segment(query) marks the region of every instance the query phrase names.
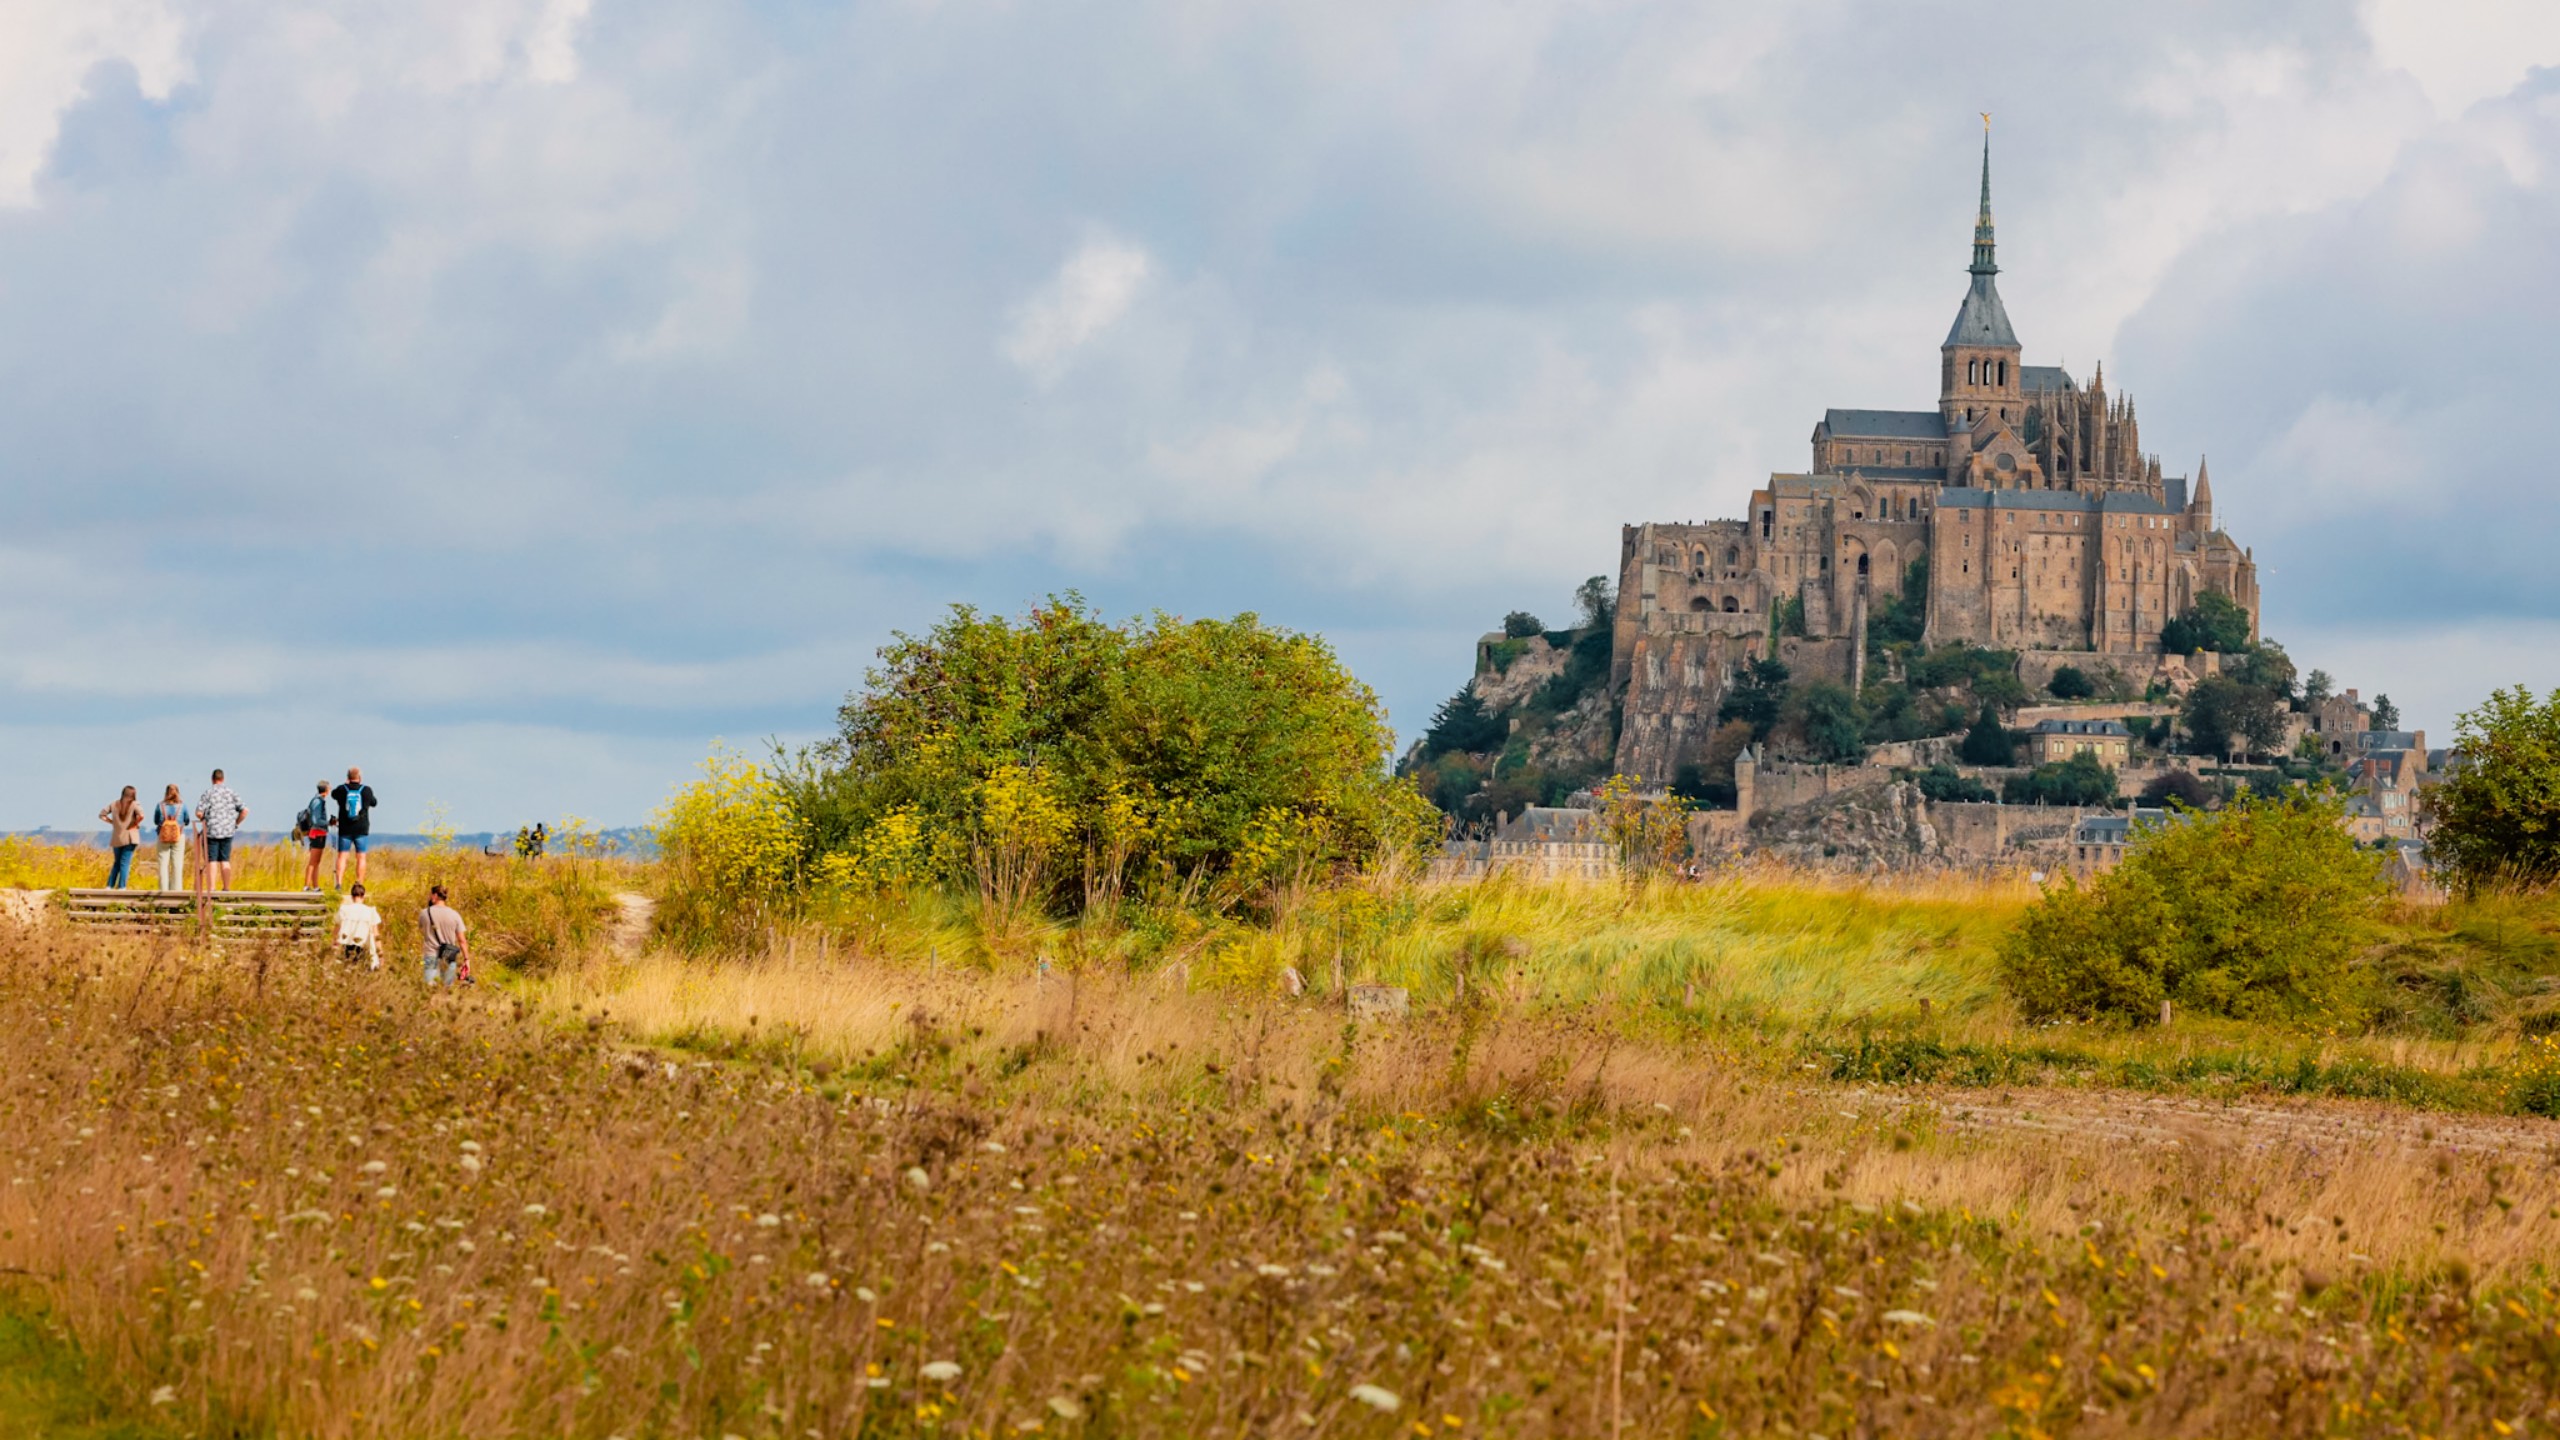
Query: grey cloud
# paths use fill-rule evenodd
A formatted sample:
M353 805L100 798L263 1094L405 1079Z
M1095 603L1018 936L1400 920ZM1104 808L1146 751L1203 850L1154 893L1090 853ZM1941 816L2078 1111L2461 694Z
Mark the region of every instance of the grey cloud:
M741 8L608 0L565 29L557 6L473 0L468 27L439 12L207 6L187 12L185 60L85 67L28 209L0 216L0 497L12 518L0 582L0 722L58 761L121 694L169 712L159 736L258 745L290 698L322 687L340 724L455 767L459 819L505 819L524 774L581 776L562 806L628 821L656 796L634 767L707 740L821 729L870 647L958 598L1003 608L1073 585L1114 611L1250 609L1332 634L1410 729L1462 678L1469 638L1515 603L1561 615L1571 584L1614 563L1619 521L1726 513L1767 470L1796 465L1823 405L1926 403L1970 225L1974 110L1997 110L2005 291L2037 359L2109 360L2172 460L2210 448L2225 507L2299 615L2357 617L2351 586L2316 578L2352 521L2287 518L2304 471L2343 472L2314 406L2424 457L2446 424L2495 428L2501 381L2391 386L2395 356L2472 364L2425 327L2479 324L2516 374L2549 373L2529 323L2402 277L2366 326L2343 323L2337 293L2388 258L2366 234L2435 147L2490 210L2453 264L2504 266L2546 228L2538 173L2503 201L2482 155L2542 155L2532 96L2440 132L2416 83L2376 63L2351 11L2328 3L2080 8L1986 29L1973 6L975 5ZM1146 260L1115 306L1058 310L1062 268L1098 240ZM90 813L77 765L51 762L0 804L0 824ZM2463 611L2543 613L2550 598L2518 571ZM2404 551L2459 546L2447 522L2402 526ZM147 641L153 674L125 683L109 657ZM563 768L578 735L606 759Z

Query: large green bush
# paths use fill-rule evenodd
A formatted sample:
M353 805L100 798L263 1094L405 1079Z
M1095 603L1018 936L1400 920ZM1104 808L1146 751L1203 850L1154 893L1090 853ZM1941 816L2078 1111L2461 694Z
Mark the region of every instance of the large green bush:
M2189 816L2139 832L2122 864L2085 888L2065 878L2031 909L2001 949L2001 971L2008 990L2025 1016L2155 1020L2163 998L2195 1011L2253 1019L2308 1020L2336 1013L2342 1002L2348 964L2362 943L2374 911L2386 896L2378 855L2359 850L2341 826L2342 803L2328 795L2295 794L2278 800L2243 796L2218 814Z
M1250 614L1226 621L1156 618L1109 625L1073 596L1040 605L1018 622L957 606L926 636L899 636L840 712L840 734L789 766L780 781L804 827L810 874L827 883L974 880L991 901L1047 908L1110 899L1128 882L1216 902L1240 899L1271 883L1417 850L1438 832L1424 796L1387 772L1392 736L1379 703L1319 639L1267 626Z

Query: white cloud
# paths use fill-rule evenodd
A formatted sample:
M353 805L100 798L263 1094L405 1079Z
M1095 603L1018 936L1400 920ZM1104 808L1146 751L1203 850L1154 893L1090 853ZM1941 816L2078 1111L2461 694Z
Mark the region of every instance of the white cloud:
M1000 347L1006 357L1035 376L1054 377L1076 352L1118 323L1127 313L1154 270L1153 260L1144 248L1106 235L1095 235L1068 258L1041 291L1016 309Z
M2481 100L2509 92L2535 67L2560 63L2560 7L2534 0L2366 0L2363 16L2381 63L2408 72L2439 110L2450 118Z
M0 6L0 203L23 205L33 201L35 181L55 145L64 111L82 95L94 66L119 61L131 67L141 94L162 101L189 76L185 24L171 0L10 0Z

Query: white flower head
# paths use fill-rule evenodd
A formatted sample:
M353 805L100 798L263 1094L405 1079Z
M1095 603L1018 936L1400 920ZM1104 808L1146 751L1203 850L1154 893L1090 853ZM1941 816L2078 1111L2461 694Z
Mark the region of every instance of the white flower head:
M919 1192L929 1191L932 1181L929 1173L920 1166L913 1166L905 1172L904 1179L909 1186Z
M830 1278L824 1271L813 1271L806 1276L804 1282L808 1287L814 1290L826 1290L830 1284Z
M1397 1411L1402 1401L1395 1393L1373 1384L1364 1383L1353 1387L1350 1392L1351 1398L1382 1413Z
M962 1366L955 1362L947 1360L940 1360L927 1363L921 1367L920 1374L924 1379L938 1383L948 1383L958 1378L962 1373Z

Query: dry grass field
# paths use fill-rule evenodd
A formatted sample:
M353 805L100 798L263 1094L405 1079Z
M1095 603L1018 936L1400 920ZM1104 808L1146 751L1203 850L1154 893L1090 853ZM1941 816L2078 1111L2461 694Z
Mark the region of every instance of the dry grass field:
M2559 1426L2560 1308L2550 1273L2560 1172L2547 1121L2470 1120L2373 1102L2266 1101L2307 1128L2218 1125L2218 1101L2063 1088L2057 1123L1983 1123L2034 1101L2036 1073L1991 1086L1853 1076L1833 1052L1857 1026L1953 1054L2028 1045L1970 967L2012 898L1768 882L1774 893L1406 892L1310 905L1257 937L1062 928L986 942L934 902L772 933L769 954L713 960L613 950L612 875L575 883L500 868L480 881L493 914L510 886L568 895L596 927L459 997L299 953L94 941L54 925L0 926L0 1308L54 1328L84 1406L151 1434L340 1436L1339 1435L2496 1435ZM1417 985L1405 1020L1352 1024L1326 993L1337 942L1357 970ZM2408 1049L2446 1074L2508 1063L2531 1039L2512 1026ZM2241 1045L2200 1031L2182 1041L2090 1034L2089 1054ZM1296 999L1250 980L1254 967L1320 972ZM2277 1048L2370 1042L2259 1036Z

